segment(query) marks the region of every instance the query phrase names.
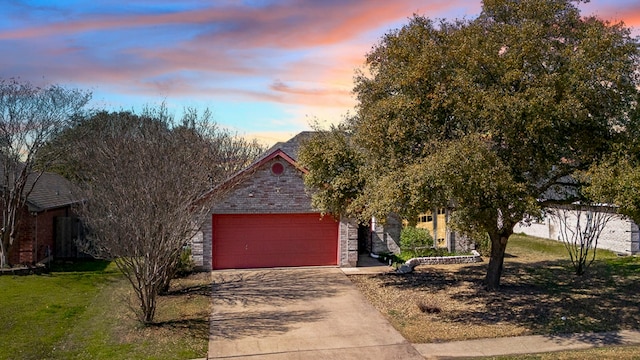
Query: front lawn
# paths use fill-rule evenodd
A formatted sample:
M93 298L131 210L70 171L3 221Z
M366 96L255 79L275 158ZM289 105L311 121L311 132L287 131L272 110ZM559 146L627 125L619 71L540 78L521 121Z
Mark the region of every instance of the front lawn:
M136 320L128 306L132 306L130 285L119 273L113 264L101 261L57 265L50 274L22 276L0 276L0 359L186 359L206 356L208 340L208 318L210 310L210 283L209 274L199 274L172 282L171 294L160 297L157 314L157 324L143 328Z
M514 235L509 241L502 280L502 289L495 293L485 291L482 282L486 273L487 259L482 263L450 265L419 265L412 274L350 275L351 279L377 309L383 313L410 342L419 343L538 334L551 334L581 332L597 332L640 328L640 313L638 309L638 294L640 279L640 257L618 257L608 251L598 251L598 259L582 278L575 276L562 243L518 235Z

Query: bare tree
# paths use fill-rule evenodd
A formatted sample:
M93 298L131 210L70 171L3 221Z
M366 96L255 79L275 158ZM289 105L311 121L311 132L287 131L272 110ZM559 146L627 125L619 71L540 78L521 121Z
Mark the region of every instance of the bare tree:
M562 206L556 207L550 210L552 219L557 224L558 228L559 237L563 242L568 252L575 271L577 275L583 275L595 259L597 249L598 241L603 230L609 221L614 217L615 213L606 207L600 206L576 204Z
M35 171L34 166L36 157L43 146L53 135L67 126L71 117L81 111L90 99L90 93L72 89L67 89L57 85L42 88L13 80L0 80L0 181L2 181L2 193L0 197L2 224L0 231L0 268L9 265L9 253L17 237L17 231L23 213L22 209L28 197L43 171Z
M66 138L70 153L66 160L74 166L75 176L87 200L79 212L91 231L84 248L99 257L112 259L131 284L139 303L139 319L144 323L152 323L155 315L157 295L164 289L175 272L176 265L185 244L196 235L207 216L213 200L211 189L219 184L233 173L247 165L262 149L254 143L250 143L221 130L209 121L210 113L199 114L194 110L188 110L180 123L176 123L163 107L146 110L141 116L127 112L113 113L97 113L90 121L94 124L77 127L79 133Z

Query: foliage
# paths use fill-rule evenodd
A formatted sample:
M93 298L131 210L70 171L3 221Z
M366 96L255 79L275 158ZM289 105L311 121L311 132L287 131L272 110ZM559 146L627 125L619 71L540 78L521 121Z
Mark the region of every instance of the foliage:
M127 112L111 113L99 112L88 118L80 121L55 141L54 152L59 152L58 163L79 186L86 201L78 211L90 229L86 244L82 244L85 251L102 258L112 259L130 282L139 302L138 317L145 324L153 322L159 293L166 291L179 266L183 248L200 230L214 201L221 193L212 190L234 173L245 166L261 151L260 147L219 129L210 119L210 112L199 113L188 109L179 122L169 115L164 107L146 109L142 115Z
M36 159L44 144L58 132L67 127L71 117L79 113L90 99L90 93L54 85L42 88L15 79L7 80L0 79L0 181L3 187L0 202L2 224L0 228L0 267L9 266L9 254L16 239L23 212L22 208L46 166L46 161L37 172L35 166Z
M187 359L204 357L207 351L210 292L196 293L193 288L210 289L210 279L205 276L199 281L188 278L172 284L171 296L162 297L159 305L163 315L159 315L160 322L151 327L140 327L138 322L122 309L123 301L129 297L131 289L114 264L106 261L85 261L76 263L54 263L50 275L0 276L0 302L12 310L0 312L2 331L0 338L0 359L147 359Z
M405 251L409 253L414 257L426 256L427 251L434 246L434 241L430 234L427 230L410 226L407 226L402 229L400 236L400 247L403 252Z
M469 233L486 232L491 240L491 256L485 280L488 290L499 288L507 242L515 225L527 214L538 214L542 207L559 202L571 202L580 198L582 182L566 180L598 161L636 126L637 118L633 116L638 99L638 42L624 25L581 16L574 0L486 0L477 19L438 22L416 15L404 26L385 35L366 57L366 68L356 75L357 114L309 143L304 161L313 180L306 183L314 190L314 203L364 220L373 214L380 218L393 211L410 220L428 208L447 207L455 209L451 221L457 230ZM342 131L346 132L346 163L354 177L340 178L340 184L332 184L331 175L337 173L341 160L334 154L328 163L307 161L331 151L322 142ZM346 193L338 185L343 183L353 184Z
M351 201L362 192L364 181L360 173L363 165L359 152L355 149L350 136L344 127L338 126L327 132L318 132L312 141L304 143L299 152L299 161L308 168L314 170L306 175L304 179L306 186L315 189L323 189L322 196L312 196L313 206L329 213L348 213L356 218L363 212L363 208L354 208ZM369 219L363 219L364 224Z
M626 131L620 135L624 137L609 155L601 161L593 165L582 174L583 181L589 183L584 192L592 202L604 204L611 204L615 205L619 213L628 217L640 224L640 107L636 107L629 115L632 120L626 126ZM640 95L636 102L640 101Z
M176 275L181 276L185 276L193 272L195 267L195 264L192 257L191 247L185 246L182 251L180 255L180 259L176 268Z
M585 179L589 182L589 186L585 188L585 193L594 201L605 204L615 204L618 208L619 213L627 216L637 223L640 223L640 168L638 158L640 154L627 148L623 153L614 153L605 160L593 166L584 175Z

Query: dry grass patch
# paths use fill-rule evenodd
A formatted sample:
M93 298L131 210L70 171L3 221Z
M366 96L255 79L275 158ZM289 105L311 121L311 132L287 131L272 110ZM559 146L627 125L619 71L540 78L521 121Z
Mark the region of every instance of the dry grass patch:
M607 347L582 350L567 351L547 353L522 355L491 357L486 359L499 360L584 360L597 360L606 359L627 360L638 359L640 352L640 346L618 346L614 347Z
M153 355L162 356L162 352L171 349L181 348L186 355L193 357L193 354L206 354L208 345L209 323L209 318L211 311L211 286L210 273L196 273L189 276L172 280L169 292L158 297L158 304L154 324L144 326L139 323L132 311L122 312L117 315L118 319L117 326L113 328L115 337L122 343L145 347L150 342L156 345L159 351L153 351ZM130 307L135 306L136 301L128 284L124 283L119 296L116 292L113 300L124 305L128 303Z
M411 274L351 275L351 279L371 302L410 342L419 343L538 334L551 334L581 332L596 332L640 328L637 297L640 280L640 258L617 258L604 252L602 256L583 277L576 277L567 261L562 244L524 237L510 239L500 291L495 293L485 291L482 283L486 272L486 263L472 264L420 266Z

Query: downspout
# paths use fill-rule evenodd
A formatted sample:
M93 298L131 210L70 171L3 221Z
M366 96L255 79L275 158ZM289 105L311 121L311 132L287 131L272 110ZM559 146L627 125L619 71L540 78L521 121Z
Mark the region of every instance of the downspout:
M375 217L371 217L370 224L370 232L369 236L370 244L369 248L372 255L372 258L374 254L373 243L373 239L376 229L376 219Z
M34 253L34 257L31 262L34 264L36 264L38 260L38 221L37 212L31 212L31 215L34 217L35 221L35 228L34 239L35 245L33 255Z

